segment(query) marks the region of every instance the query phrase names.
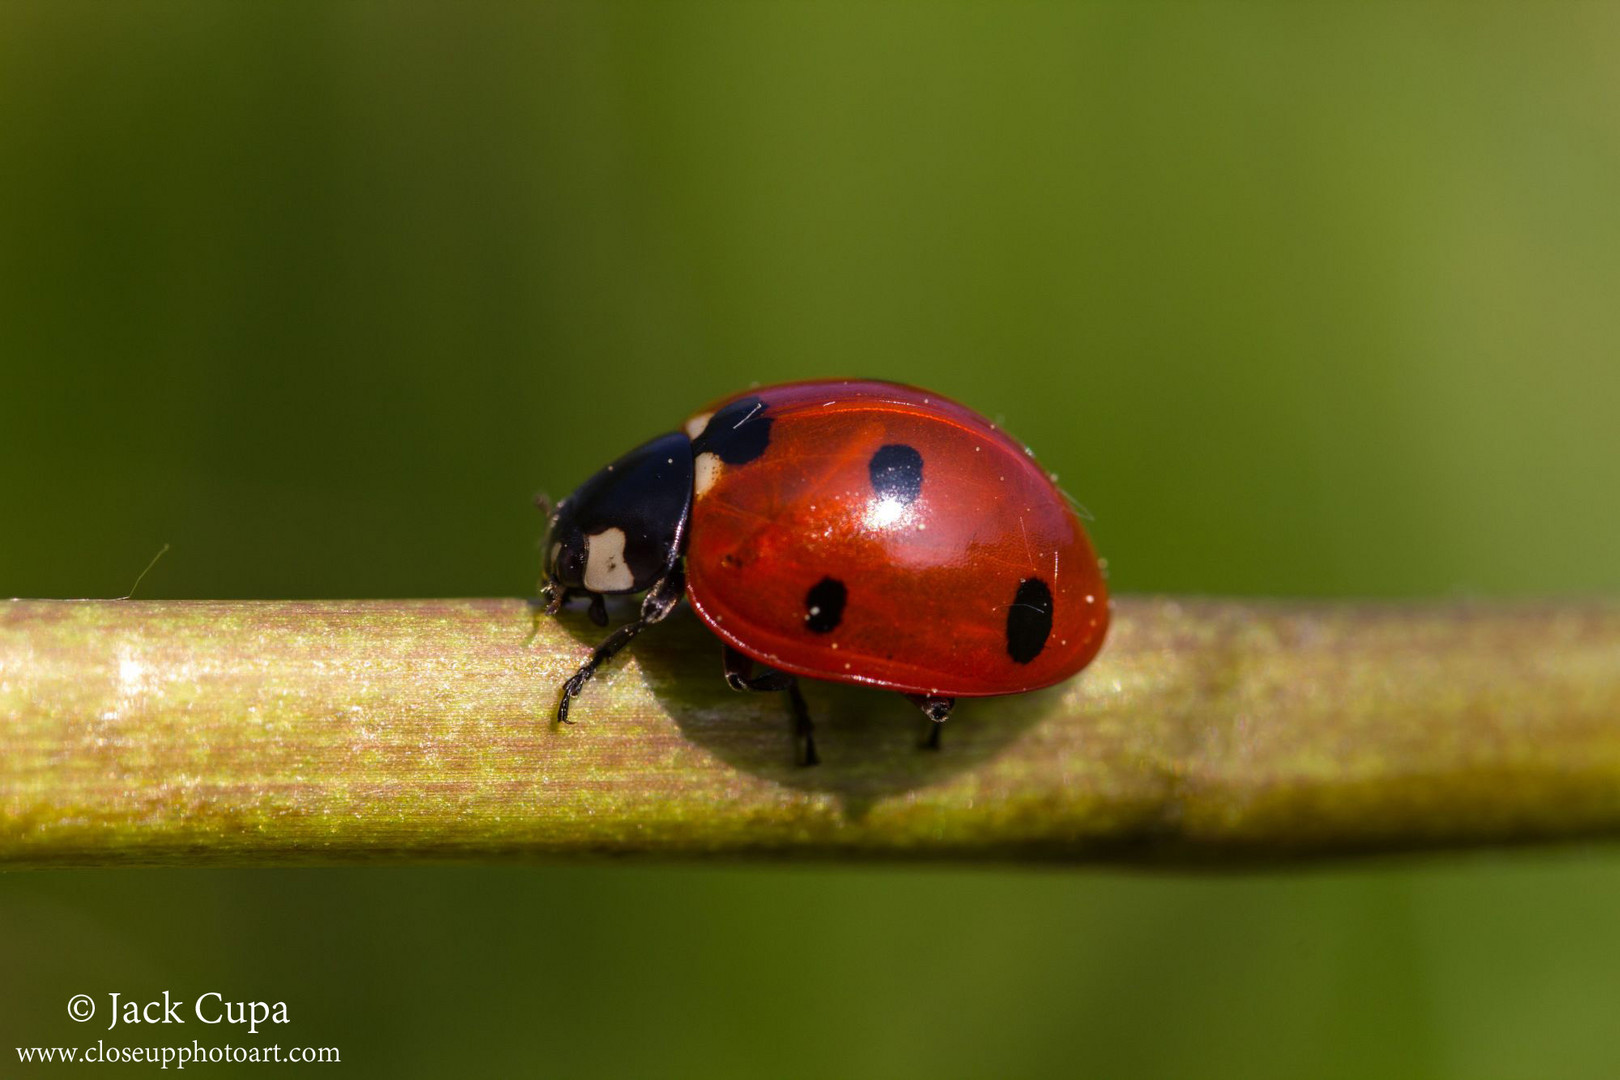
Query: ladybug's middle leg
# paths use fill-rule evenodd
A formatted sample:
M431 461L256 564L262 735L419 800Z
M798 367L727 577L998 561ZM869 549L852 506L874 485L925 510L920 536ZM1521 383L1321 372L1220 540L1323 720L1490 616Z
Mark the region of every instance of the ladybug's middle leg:
M786 691L795 722L795 738L803 740L804 752L801 763L806 766L820 764L814 742L813 725L806 703L795 676L783 672L771 671L757 677L752 675L753 659L728 645L724 645L724 666L727 683L736 691Z

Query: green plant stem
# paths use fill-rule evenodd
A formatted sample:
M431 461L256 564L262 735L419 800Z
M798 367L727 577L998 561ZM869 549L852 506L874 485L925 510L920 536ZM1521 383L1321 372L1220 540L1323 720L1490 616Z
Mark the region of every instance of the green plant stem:
M918 749L927 721L895 694L810 683L823 765L800 768L780 694L732 694L720 681L718 647L689 614L652 629L586 688L567 727L550 721L558 687L601 634L581 618L537 619L522 600L287 602L14 601L0 604L0 866L305 862L599 854L1100 860L1203 864L1592 836L1620 830L1620 607L1604 604L1386 606L1122 599L1102 658L1073 682L1034 694L960 702L938 753Z

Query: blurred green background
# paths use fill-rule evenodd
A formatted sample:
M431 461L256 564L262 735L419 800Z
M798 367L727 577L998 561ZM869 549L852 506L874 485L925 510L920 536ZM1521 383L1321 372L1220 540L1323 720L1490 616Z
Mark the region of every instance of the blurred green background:
M1117 591L1400 597L1604 594L1620 589L1620 66L1620 7L1462 5L564 4L8 3L0 25L0 595L120 596L163 542L175 547L141 587L143 597L521 595L537 578L535 490L556 493L703 401L755 381L856 373L922 383L1003 419L1092 511ZM1600 848L1460 856L1237 876L882 868L605 866L37 873L0 875L0 1062L19 1044L79 1044L102 1033L65 1019L73 992L285 999L295 1021L266 1042L340 1047L351 1075L766 1076L1614 1076L1620 1068L1620 857ZM131 1041L222 1043L233 1033L191 1025Z

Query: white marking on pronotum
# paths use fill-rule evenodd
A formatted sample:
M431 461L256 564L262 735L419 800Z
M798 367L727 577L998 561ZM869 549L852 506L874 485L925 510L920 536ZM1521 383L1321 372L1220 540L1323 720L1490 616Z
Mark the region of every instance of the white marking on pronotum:
M720 476L723 464L718 455L712 452L704 452L697 455L694 464L694 497L701 497L710 489Z
M553 542L550 549L548 563L548 568L556 568L562 547L561 542Z
M711 412L697 415L688 420L685 425L686 432L691 439L697 439L705 430L713 414Z
M584 587L596 592L624 592L633 588L633 574L624 559L625 532L618 528L609 528L597 533L586 536L586 563L584 577Z

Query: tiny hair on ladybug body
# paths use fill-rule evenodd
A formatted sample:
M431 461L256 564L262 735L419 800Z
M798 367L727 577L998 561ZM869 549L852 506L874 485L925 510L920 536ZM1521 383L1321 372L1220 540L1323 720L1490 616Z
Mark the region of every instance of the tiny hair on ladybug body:
M557 504L550 514L542 595L547 613L556 614L571 598L587 599L593 621L606 625L604 595L645 593L638 616L609 635L563 687L556 718L567 723L570 704L600 665L685 600L722 643L725 677L734 689L787 691L806 764L817 761L811 722L796 680L805 677L899 691L932 718L931 747L956 698L1014 694L1051 685L1075 675L1095 657L1107 631L1110 607L1100 563L1070 502L1025 448L975 412L929 391L875 380L822 380L754 389L719 401L614 461Z

